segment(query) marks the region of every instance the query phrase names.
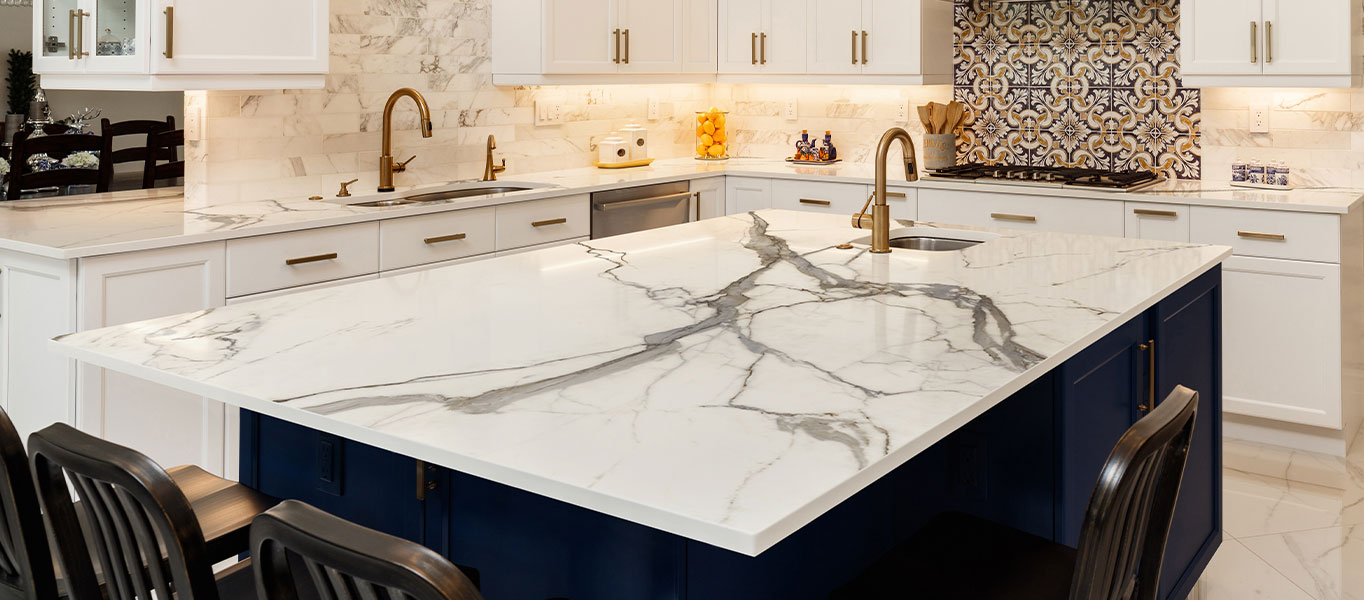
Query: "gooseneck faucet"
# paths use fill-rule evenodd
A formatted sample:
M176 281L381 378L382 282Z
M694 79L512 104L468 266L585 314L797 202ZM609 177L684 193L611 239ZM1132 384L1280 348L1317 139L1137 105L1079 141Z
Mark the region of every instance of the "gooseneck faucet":
M487 139L485 170L483 177L483 181L496 181L498 174L506 171L506 161L504 158L501 165L495 165L493 152L497 147L494 135L490 134Z
M392 154L392 114L397 101L404 96L412 98L417 105L420 113L420 130L423 138L430 138L433 134L433 128L428 104L422 95L413 88L403 88L394 92L387 101L383 114L382 129L382 143L380 163L380 176L378 192L394 192L393 176L394 172L403 172L411 159L395 166Z
M872 237L871 252L877 254L890 253L890 212L887 200L887 164L892 143L898 140L902 145L907 181L912 182L919 180L916 163L916 150L910 134L902 128L892 128L885 133L879 143L876 157L874 194L858 214L853 215L852 226L859 229L872 228ZM873 209L869 220L866 214L868 205Z

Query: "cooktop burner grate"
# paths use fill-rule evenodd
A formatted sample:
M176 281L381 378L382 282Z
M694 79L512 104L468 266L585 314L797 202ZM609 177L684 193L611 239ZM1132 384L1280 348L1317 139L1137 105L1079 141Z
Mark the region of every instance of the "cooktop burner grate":
M1152 172L1140 171L1114 171L1095 169L998 165L965 164L934 171L929 176L941 179L996 181L1008 183L1045 184L1099 188L1120 191L1130 191L1163 182L1165 178Z

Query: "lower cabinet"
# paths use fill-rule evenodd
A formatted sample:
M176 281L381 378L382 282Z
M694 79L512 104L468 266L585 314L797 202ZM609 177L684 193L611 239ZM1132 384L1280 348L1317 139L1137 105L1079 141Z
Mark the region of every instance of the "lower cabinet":
M859 211L866 201L871 192L869 186L856 184L816 182L802 180L776 179L772 181L772 207L777 209L794 210L844 216L849 216Z
M923 188L919 190L919 218L927 222L1040 231L1124 237L1123 202L1072 198L1025 195L1013 193L971 192Z
M693 220L704 220L727 215L726 206L726 177L713 177L712 178L692 180L690 188L694 195L694 209Z
M727 214L738 214L773 208L773 193L772 186L773 180L769 179L737 177L727 177L725 197Z
M1125 232L1127 238L1176 242L1188 242L1190 238L1190 207L1183 205L1171 205L1125 202L1126 217Z
M75 262L51 259L0 250L0 400L22 438L54 422L76 423L75 387L76 383L76 362L47 351L47 340L74 330L76 321L75 295L71 293L76 277Z

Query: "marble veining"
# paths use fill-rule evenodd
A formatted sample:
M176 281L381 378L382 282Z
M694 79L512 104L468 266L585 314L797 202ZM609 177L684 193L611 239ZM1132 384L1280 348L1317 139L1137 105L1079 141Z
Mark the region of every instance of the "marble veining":
M1013 232L961 252L869 254L863 246L841 251L834 246L861 237L842 217L783 211L761 211L368 282L69 335L55 342L57 351L97 364L739 552L755 556L1230 255L1228 248L1071 235Z

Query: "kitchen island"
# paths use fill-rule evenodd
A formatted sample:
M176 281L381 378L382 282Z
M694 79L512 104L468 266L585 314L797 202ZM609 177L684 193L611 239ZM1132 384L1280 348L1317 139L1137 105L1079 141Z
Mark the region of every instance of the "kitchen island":
M968 510L1072 545L1099 467L1119 435L1177 383L1199 390L1203 402L1161 584L1163 598L1184 598L1220 542L1220 269L1229 248L1064 234L1007 232L963 251L867 254L865 246L836 247L863 237L841 217L781 211L763 211L74 334L57 339L54 349L82 361L243 408L241 480L271 494L299 498L366 525L422 542L479 573L488 598L822 598L941 509Z

